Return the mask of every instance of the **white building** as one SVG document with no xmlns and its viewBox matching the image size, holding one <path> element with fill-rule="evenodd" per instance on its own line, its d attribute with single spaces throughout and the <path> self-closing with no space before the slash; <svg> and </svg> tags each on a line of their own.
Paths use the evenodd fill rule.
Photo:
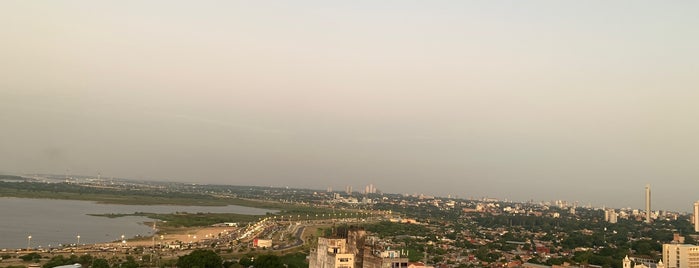
<svg viewBox="0 0 699 268">
<path fill-rule="evenodd" d="M 663 258 L 662 260 L 666 267 L 667 268 L 699 268 L 699 246 L 687 244 L 663 244 Z"/>
<path fill-rule="evenodd" d="M 645 199 L 646 217 L 646 222 L 649 223 L 651 222 L 651 191 L 650 186 L 648 183 L 645 188 L 645 193 L 646 201 Z"/>
<path fill-rule="evenodd" d="M 660 260 L 657 264 L 653 262 L 654 261 L 648 259 L 644 259 L 639 262 L 639 260 L 637 259 L 632 260 L 627 256 L 623 259 L 622 264 L 623 262 L 623 268 L 666 268 L 664 264 L 663 265 L 663 260 Z"/>
<path fill-rule="evenodd" d="M 268 239 L 263 239 L 255 238 L 253 241 L 253 247 L 258 248 L 271 248 L 272 246 L 272 240 Z"/>
<path fill-rule="evenodd" d="M 613 209 L 608 209 L 606 210 L 605 211 L 605 221 L 609 222 L 610 223 L 617 223 L 618 220 L 617 219 L 618 216 L 615 210 Z"/>
<path fill-rule="evenodd" d="M 74 264 L 58 266 L 53 267 L 55 268 L 82 268 L 81 264 L 77 263 Z"/>
</svg>

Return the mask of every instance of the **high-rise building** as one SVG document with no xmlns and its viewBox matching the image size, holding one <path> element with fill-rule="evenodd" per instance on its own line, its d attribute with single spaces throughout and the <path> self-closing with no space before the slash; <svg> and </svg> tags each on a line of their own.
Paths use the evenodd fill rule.
<svg viewBox="0 0 699 268">
<path fill-rule="evenodd" d="M 611 210 L 609 221 L 609 223 L 610 223 L 614 224 L 618 222 L 617 216 L 618 217 L 617 213 L 613 210 Z"/>
<path fill-rule="evenodd" d="M 667 268 L 695 268 L 699 267 L 699 246 L 687 244 L 663 244 L 663 262 Z"/>
<path fill-rule="evenodd" d="M 374 194 L 378 191 L 377 190 L 373 184 L 370 184 L 365 186 L 365 194 Z"/>
<path fill-rule="evenodd" d="M 609 222 L 610 223 L 617 223 L 617 218 L 618 216 L 615 210 L 613 209 L 609 209 L 605 210 L 605 221 Z"/>
<path fill-rule="evenodd" d="M 346 192 L 346 194 L 351 195 L 353 191 L 353 189 L 351 185 L 347 185 L 345 190 Z"/>
<path fill-rule="evenodd" d="M 648 183 L 645 188 L 645 199 L 646 219 L 646 223 L 650 223 L 651 221 L 651 193 L 650 186 Z"/>
<path fill-rule="evenodd" d="M 694 224 L 694 228 L 695 232 L 699 232 L 699 201 L 696 201 L 694 204 L 693 218 Z"/>
</svg>

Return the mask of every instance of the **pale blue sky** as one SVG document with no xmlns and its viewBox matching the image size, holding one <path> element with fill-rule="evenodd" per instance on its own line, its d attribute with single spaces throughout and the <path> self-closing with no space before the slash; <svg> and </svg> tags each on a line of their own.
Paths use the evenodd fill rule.
<svg viewBox="0 0 699 268">
<path fill-rule="evenodd" d="M 699 17 L 699 3 L 690 1 L 161 1 L 1 1 L 0 14 L 0 171 L 19 173 L 73 173 L 164 180 L 342 189 L 348 184 L 358 189 L 371 182 L 386 192 L 545 200 L 561 199 L 617 207 L 643 207 L 643 185 L 652 184 L 655 208 L 688 211 L 699 195 L 699 89 Z"/>
</svg>

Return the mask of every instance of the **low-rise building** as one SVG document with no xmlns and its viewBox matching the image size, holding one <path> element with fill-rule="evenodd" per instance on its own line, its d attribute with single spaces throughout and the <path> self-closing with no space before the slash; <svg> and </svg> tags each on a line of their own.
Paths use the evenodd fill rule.
<svg viewBox="0 0 699 268">
<path fill-rule="evenodd" d="M 253 241 L 253 247 L 258 248 L 271 248 L 272 246 L 272 240 L 268 239 L 263 239 L 255 238 Z"/>
</svg>

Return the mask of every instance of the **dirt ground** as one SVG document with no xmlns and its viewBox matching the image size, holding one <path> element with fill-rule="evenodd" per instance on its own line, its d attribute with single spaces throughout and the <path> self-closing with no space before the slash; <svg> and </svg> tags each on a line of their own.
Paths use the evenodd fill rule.
<svg viewBox="0 0 699 268">
<path fill-rule="evenodd" d="M 169 230 L 161 231 L 159 235 L 155 239 L 155 244 L 171 244 L 180 241 L 186 243 L 194 243 L 213 238 L 226 235 L 238 229 L 237 227 L 204 227 L 202 228 L 188 228 Z M 150 237 L 148 238 L 128 240 L 127 243 L 131 246 L 149 246 L 153 244 L 153 239 Z"/>
</svg>

